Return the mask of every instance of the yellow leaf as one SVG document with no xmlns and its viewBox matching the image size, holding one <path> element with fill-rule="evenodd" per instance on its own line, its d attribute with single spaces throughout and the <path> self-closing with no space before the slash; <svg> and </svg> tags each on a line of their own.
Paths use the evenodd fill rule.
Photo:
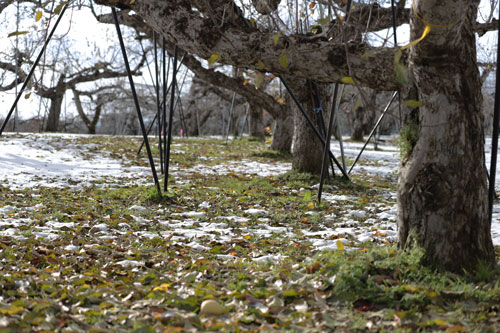
<svg viewBox="0 0 500 333">
<path fill-rule="evenodd" d="M 242 237 L 245 238 L 243 239 L 249 240 L 253 237 L 250 235 L 246 235 Z"/>
<path fill-rule="evenodd" d="M 283 98 L 279 98 L 277 101 L 278 103 L 283 105 L 287 103 L 286 102 Z"/>
<path fill-rule="evenodd" d="M 215 53 L 213 54 L 212 54 L 208 60 L 208 62 L 211 66 L 212 65 L 220 58 L 220 54 L 219 53 Z"/>
<path fill-rule="evenodd" d="M 345 249 L 343 244 L 341 240 L 337 240 L 336 245 L 337 245 L 337 249 L 340 251 L 344 251 Z"/>
<path fill-rule="evenodd" d="M 0 307 L 0 313 L 4 315 L 12 315 L 22 313 L 24 310 L 24 308 L 19 306 L 13 305 L 8 306 L 10 307 Z"/>
<path fill-rule="evenodd" d="M 31 95 L 31 93 L 27 93 L 25 96 L 25 99 L 29 99 Z"/>
<path fill-rule="evenodd" d="M 416 40 L 413 41 L 406 45 L 402 47 L 401 46 L 401 50 L 407 49 L 414 46 L 422 41 L 427 35 L 430 31 L 431 30 L 431 26 L 430 25 L 426 25 L 426 26 L 423 33 L 421 37 Z"/>
<path fill-rule="evenodd" d="M 439 326 L 447 326 L 448 324 L 447 322 L 439 319 L 434 319 L 434 323 Z"/>
<path fill-rule="evenodd" d="M 308 204 L 306 205 L 308 209 L 314 209 L 314 202 L 308 202 L 310 203 L 306 203 Z"/>
<path fill-rule="evenodd" d="M 286 69 L 288 67 L 289 63 L 289 59 L 288 54 L 284 53 L 282 53 L 279 57 L 279 62 L 282 67 Z"/>
<path fill-rule="evenodd" d="M 254 84 L 257 89 L 260 88 L 260 87 L 264 81 L 264 76 L 261 72 L 257 72 L 256 76 L 254 80 Z"/>
<path fill-rule="evenodd" d="M 403 285 L 402 288 L 406 291 L 410 292 L 411 293 L 415 293 L 419 292 L 419 289 L 415 287 L 408 285 Z"/>
<path fill-rule="evenodd" d="M 42 17 L 42 11 L 40 10 L 39 11 L 38 10 L 36 14 L 35 21 L 38 22 Z"/>
<path fill-rule="evenodd" d="M 250 79 L 248 78 L 243 81 L 243 85 L 245 86 L 249 83 Z"/>
<path fill-rule="evenodd" d="M 161 285 L 154 288 L 153 291 L 158 291 L 167 292 L 169 288 L 172 285 L 169 283 L 165 283 L 161 284 Z"/>
<path fill-rule="evenodd" d="M 251 24 L 254 28 L 256 25 L 256 23 L 254 18 L 251 18 L 250 21 Z"/>
<path fill-rule="evenodd" d="M 257 64 L 257 66 L 259 70 L 263 70 L 265 65 L 264 64 L 260 59 Z"/>
<path fill-rule="evenodd" d="M 278 42 L 279 38 L 281 34 L 281 31 L 280 31 L 276 33 L 275 33 L 273 37 L 273 45 L 276 46 Z"/>
<path fill-rule="evenodd" d="M 130 0 L 129 4 L 134 4 L 135 2 L 135 0 Z"/>
<path fill-rule="evenodd" d="M 403 102 L 404 104 L 413 109 L 414 108 L 416 108 L 424 106 L 424 105 L 421 101 L 415 100 L 407 100 Z"/>
<path fill-rule="evenodd" d="M 17 36 L 20 35 L 27 34 L 30 32 L 26 31 L 18 31 L 10 33 L 9 33 L 7 37 Z"/>
<path fill-rule="evenodd" d="M 353 85 L 355 84 L 353 78 L 351 77 L 343 77 L 341 80 L 342 83 L 347 84 Z"/>
<path fill-rule="evenodd" d="M 367 53 L 364 53 L 362 56 L 362 58 L 375 58 L 375 56 L 371 54 Z"/>
</svg>

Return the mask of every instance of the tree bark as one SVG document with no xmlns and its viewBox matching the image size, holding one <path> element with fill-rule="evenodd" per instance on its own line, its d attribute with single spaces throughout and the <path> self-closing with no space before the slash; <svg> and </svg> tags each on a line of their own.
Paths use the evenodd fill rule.
<svg viewBox="0 0 500 333">
<path fill-rule="evenodd" d="M 316 136 L 314 131 L 309 125 L 306 119 L 295 104 L 290 97 L 286 102 L 292 106 L 294 114 L 294 132 L 292 169 L 299 172 L 305 172 L 315 174 L 320 174 L 321 170 L 322 156 L 322 146 L 321 142 Z M 309 82 L 305 80 L 293 79 L 288 83 L 306 113 L 311 119 L 316 127 L 317 121 L 316 114 L 313 110 L 314 107 Z"/>
<path fill-rule="evenodd" d="M 263 140 L 265 135 L 264 128 L 264 122 L 263 111 L 261 107 L 255 106 L 250 105 L 249 114 L 248 113 L 249 132 L 249 136 Z"/>
<path fill-rule="evenodd" d="M 65 78 L 66 78 L 64 74 L 61 74 L 56 85 L 52 90 L 50 95 L 46 97 L 48 97 L 51 102 L 49 110 L 49 113 L 45 130 L 49 132 L 55 132 L 58 130 L 59 120 L 61 112 L 63 99 L 66 89 Z"/>
<path fill-rule="evenodd" d="M 425 249 L 427 262 L 441 268 L 459 272 L 464 268 L 473 269 L 479 261 L 494 263 L 494 253 L 488 216 L 487 189 L 482 122 L 480 80 L 476 62 L 475 37 L 471 27 L 475 20 L 479 1 L 442 1 L 438 3 L 430 0 L 416 0 L 416 11 L 428 21 L 454 25 L 449 28 L 433 28 L 428 36 L 410 51 L 410 69 L 413 74 L 419 98 L 424 104 L 418 111 L 413 125 L 407 122 L 406 126 L 413 126 L 418 131 L 418 139 L 402 162 L 398 185 L 398 205 L 399 247 L 406 248 L 417 245 Z M 422 34 L 424 26 L 420 19 L 412 16 L 412 41 Z"/>
<path fill-rule="evenodd" d="M 281 152 L 291 152 L 294 130 L 294 116 L 290 113 L 286 113 L 282 116 L 274 119 L 274 123 L 273 138 L 270 149 Z"/>
</svg>

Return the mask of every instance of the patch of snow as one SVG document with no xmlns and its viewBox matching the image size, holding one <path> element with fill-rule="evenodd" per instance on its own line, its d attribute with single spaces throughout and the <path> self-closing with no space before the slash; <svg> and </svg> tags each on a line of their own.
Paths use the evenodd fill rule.
<svg viewBox="0 0 500 333">
<path fill-rule="evenodd" d="M 246 210 L 243 212 L 252 215 L 269 215 L 269 211 L 268 213 L 266 210 L 254 208 L 251 208 Z"/>
<path fill-rule="evenodd" d="M 115 263 L 123 267 L 137 267 L 144 266 L 144 262 L 140 261 L 130 260 L 123 260 L 121 261 Z"/>
<path fill-rule="evenodd" d="M 128 208 L 131 210 L 141 211 L 145 211 L 148 209 L 145 207 L 137 205 L 134 205 Z"/>
</svg>

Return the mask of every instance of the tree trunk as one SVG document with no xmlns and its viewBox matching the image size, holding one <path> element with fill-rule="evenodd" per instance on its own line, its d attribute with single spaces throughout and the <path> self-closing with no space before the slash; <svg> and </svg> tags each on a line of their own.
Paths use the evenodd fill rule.
<svg viewBox="0 0 500 333">
<path fill-rule="evenodd" d="M 57 132 L 59 123 L 59 120 L 62 108 L 62 104 L 64 96 L 64 94 L 62 95 L 57 95 L 53 97 L 55 98 L 50 98 L 51 102 L 49 110 L 49 113 L 46 126 L 45 131 L 50 132 Z"/>
<path fill-rule="evenodd" d="M 259 107 L 250 105 L 249 114 L 248 113 L 249 131 L 249 136 L 261 139 L 264 139 L 264 125 L 263 110 Z"/>
<path fill-rule="evenodd" d="M 293 153 L 292 169 L 299 172 L 305 172 L 315 174 L 320 174 L 321 170 L 322 156 L 322 146 L 321 141 L 317 138 L 313 129 L 311 129 L 307 121 L 290 97 L 286 102 L 291 104 L 294 114 L 294 130 Z M 294 79 L 290 81 L 290 86 L 301 105 L 316 127 L 317 121 L 316 114 L 313 109 L 313 104 L 310 86 L 307 81 L 299 79 Z M 326 94 L 321 94 L 325 90 L 320 88 L 320 97 L 324 101 L 323 106 L 325 109 L 326 103 Z"/>
<path fill-rule="evenodd" d="M 363 141 L 364 127 L 363 121 L 364 115 L 363 115 L 366 111 L 367 110 L 363 107 L 358 107 L 357 109 L 352 111 L 351 114 L 352 118 L 351 133 L 350 139 L 354 141 Z"/>
<path fill-rule="evenodd" d="M 460 22 L 449 28 L 434 28 L 422 42 L 413 47 L 410 53 L 410 70 L 413 75 L 419 98 L 425 105 L 414 113 L 413 124 L 407 122 L 403 131 L 417 131 L 418 137 L 411 145 L 407 156 L 403 158 L 398 184 L 398 205 L 399 247 L 406 248 L 416 244 L 426 250 L 426 262 L 441 268 L 459 272 L 463 269 L 473 269 L 479 261 L 494 263 L 495 258 L 488 216 L 488 201 L 484 149 L 484 136 L 482 125 L 480 80 L 476 64 L 475 38 L 472 27 L 476 17 L 478 1 L 447 1 L 436 3 L 426 0 L 416 0 L 416 11 L 429 21 L 444 24 Z M 424 27 L 418 18 L 412 17 L 412 40 L 418 39 Z"/>
<path fill-rule="evenodd" d="M 293 139 L 294 122 L 293 121 L 294 117 L 291 113 L 286 113 L 281 117 L 274 119 L 274 125 L 273 138 L 270 149 L 283 152 L 291 152 L 292 143 Z"/>
</svg>

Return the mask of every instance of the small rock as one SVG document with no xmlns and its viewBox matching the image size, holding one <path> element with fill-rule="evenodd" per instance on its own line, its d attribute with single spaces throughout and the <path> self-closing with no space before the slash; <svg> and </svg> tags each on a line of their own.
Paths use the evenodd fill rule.
<svg viewBox="0 0 500 333">
<path fill-rule="evenodd" d="M 207 315 L 220 315 L 225 313 L 226 309 L 216 301 L 214 300 L 206 300 L 202 302 L 200 310 L 200 314 Z"/>
</svg>

